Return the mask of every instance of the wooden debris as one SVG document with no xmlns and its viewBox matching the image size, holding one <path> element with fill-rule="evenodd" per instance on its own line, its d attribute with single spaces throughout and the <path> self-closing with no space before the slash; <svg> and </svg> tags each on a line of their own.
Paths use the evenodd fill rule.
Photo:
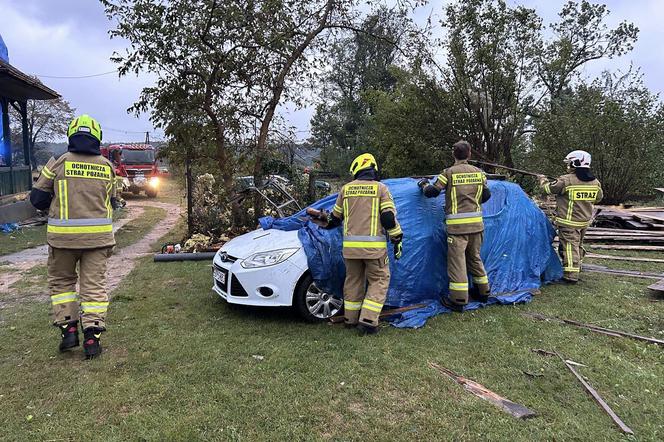
<svg viewBox="0 0 664 442">
<path fill-rule="evenodd" d="M 552 352 L 542 349 L 531 349 L 532 352 L 539 354 L 543 356 L 556 356 L 556 353 Z"/>
<path fill-rule="evenodd" d="M 593 387 L 576 371 L 574 367 L 565 360 L 560 354 L 556 353 L 558 357 L 562 360 L 565 365 L 574 375 L 584 387 L 586 390 L 600 406 L 612 419 L 620 429 L 623 432 L 631 435 L 635 433 L 621 420 Z"/>
<path fill-rule="evenodd" d="M 420 308 L 428 306 L 426 304 L 414 304 L 414 305 L 398 308 L 386 310 L 382 311 L 379 316 L 382 319 L 391 316 L 395 314 L 401 313 Z M 337 316 L 333 316 L 329 318 L 329 322 L 334 323 L 344 323 L 344 315 L 337 315 Z"/>
<path fill-rule="evenodd" d="M 534 312 L 527 312 L 522 314 L 532 319 L 544 321 L 550 321 L 567 324 L 581 328 L 587 329 L 594 332 L 615 337 L 626 337 L 646 342 L 664 346 L 664 340 L 646 337 L 627 332 L 620 331 L 583 323 L 577 321 L 554 317 L 550 317 Z"/>
<path fill-rule="evenodd" d="M 640 245 L 607 244 L 606 244 L 583 244 L 587 248 L 609 250 L 623 250 L 646 251 L 664 251 L 664 246 Z"/>
<path fill-rule="evenodd" d="M 587 253 L 584 257 L 589 258 L 603 259 L 624 261 L 643 262 L 664 263 L 664 259 L 650 258 L 634 257 L 630 257 L 610 255 L 601 254 Z"/>
<path fill-rule="evenodd" d="M 660 292 L 664 292 L 664 279 L 661 280 L 648 286 L 649 289 Z"/>
<path fill-rule="evenodd" d="M 416 304 L 414 305 L 392 309 L 382 311 L 378 317 L 383 318 L 391 316 L 395 314 L 406 312 L 412 310 L 413 310 L 420 308 L 425 307 L 429 304 Z"/>
<path fill-rule="evenodd" d="M 504 411 L 517 418 L 524 419 L 535 417 L 536 413 L 524 406 L 513 402 L 495 393 L 478 383 L 469 379 L 463 377 L 444 367 L 429 361 L 429 365 L 443 374 L 449 377 L 462 386 L 471 393 L 487 401 L 500 408 Z"/>
<path fill-rule="evenodd" d="M 658 279 L 658 280 L 664 278 L 664 274 L 657 273 L 643 272 L 634 271 L 618 269 L 611 269 L 607 267 L 599 265 L 589 264 L 582 264 L 582 270 L 585 271 L 618 275 L 625 276 L 641 278 Z"/>
</svg>

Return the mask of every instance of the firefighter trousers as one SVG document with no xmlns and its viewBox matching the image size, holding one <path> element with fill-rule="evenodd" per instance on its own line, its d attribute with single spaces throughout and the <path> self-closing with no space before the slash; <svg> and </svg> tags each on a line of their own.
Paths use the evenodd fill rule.
<svg viewBox="0 0 664 442">
<path fill-rule="evenodd" d="M 488 278 L 482 261 L 480 255 L 480 251 L 483 240 L 483 231 L 478 233 L 462 234 L 448 234 L 448 245 L 447 260 L 449 283 L 449 291 L 451 301 L 457 304 L 464 305 L 468 303 L 468 294 L 469 290 L 468 273 L 472 275 L 473 279 L 473 283 L 480 295 L 489 295 L 490 289 Z"/>
<path fill-rule="evenodd" d="M 345 259 L 346 273 L 344 288 L 344 307 L 345 323 L 351 325 L 360 323 L 374 327 L 378 326 L 379 316 L 385 301 L 390 279 L 389 260 L 387 254 L 383 258 L 375 259 Z"/>
<path fill-rule="evenodd" d="M 48 281 L 54 321 L 56 326 L 80 319 L 83 330 L 92 327 L 105 329 L 105 318 L 109 302 L 106 290 L 106 265 L 114 247 L 109 247 L 90 249 L 68 249 L 49 247 L 49 252 L 47 265 L 48 275 Z M 77 293 L 77 281 L 80 285 Z"/>
<path fill-rule="evenodd" d="M 585 228 L 581 229 L 565 227 L 559 227 L 558 231 L 559 241 L 559 252 L 562 260 L 563 268 L 563 278 L 572 281 L 578 281 L 583 257 L 585 253 L 583 249 L 583 240 L 586 230 Z"/>
</svg>

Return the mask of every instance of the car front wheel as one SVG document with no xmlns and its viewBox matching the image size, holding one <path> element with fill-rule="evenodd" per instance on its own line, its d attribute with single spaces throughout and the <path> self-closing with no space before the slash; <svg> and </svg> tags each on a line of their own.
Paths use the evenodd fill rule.
<svg viewBox="0 0 664 442">
<path fill-rule="evenodd" d="M 299 284 L 294 294 L 293 305 L 303 319 L 309 322 L 322 322 L 337 314 L 341 311 L 343 305 L 343 301 L 326 292 L 319 289 L 311 277 L 308 273 Z"/>
</svg>

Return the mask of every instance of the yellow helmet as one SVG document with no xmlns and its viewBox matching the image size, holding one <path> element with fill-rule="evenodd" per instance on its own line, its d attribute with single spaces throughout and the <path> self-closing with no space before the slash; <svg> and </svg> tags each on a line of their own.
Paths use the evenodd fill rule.
<svg viewBox="0 0 664 442">
<path fill-rule="evenodd" d="M 373 167 L 377 172 L 378 168 L 377 163 L 374 156 L 369 153 L 365 153 L 356 157 L 351 164 L 350 169 L 350 173 L 354 176 L 359 172 L 363 170 Z"/>
<path fill-rule="evenodd" d="M 100 124 L 94 119 L 88 115 L 84 114 L 75 118 L 70 124 L 68 128 L 67 135 L 68 138 L 78 133 L 82 133 L 89 134 L 100 142 L 101 142 L 102 138 L 102 130 Z"/>
</svg>

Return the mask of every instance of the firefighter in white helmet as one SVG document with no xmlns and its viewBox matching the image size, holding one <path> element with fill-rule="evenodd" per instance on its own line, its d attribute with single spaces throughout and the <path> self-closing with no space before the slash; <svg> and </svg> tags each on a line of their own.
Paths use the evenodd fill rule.
<svg viewBox="0 0 664 442">
<path fill-rule="evenodd" d="M 573 284 L 578 281 L 583 255 L 583 240 L 585 232 L 590 223 L 593 213 L 594 204 L 602 200 L 603 194 L 600 182 L 594 176 L 590 169 L 591 163 L 591 156 L 588 152 L 581 150 L 571 151 L 563 160 L 567 166 L 568 173 L 551 182 L 543 175 L 539 175 L 539 182 L 545 194 L 550 195 L 556 195 L 556 203 L 555 223 L 558 228 L 559 244 L 559 251 L 563 264 L 563 282 Z"/>
</svg>

